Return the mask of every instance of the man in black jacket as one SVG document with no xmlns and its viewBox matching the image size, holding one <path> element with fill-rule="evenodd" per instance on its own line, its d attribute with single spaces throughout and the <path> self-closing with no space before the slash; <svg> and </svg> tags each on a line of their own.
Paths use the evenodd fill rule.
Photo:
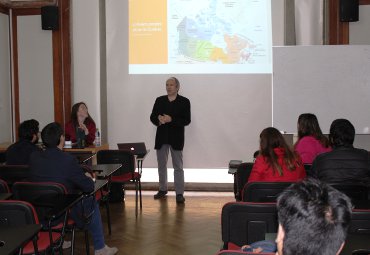
<svg viewBox="0 0 370 255">
<path fill-rule="evenodd" d="M 30 180 L 36 182 L 56 182 L 64 185 L 70 194 L 82 192 L 89 193 L 94 190 L 94 182 L 92 176 L 84 173 L 76 158 L 69 154 L 62 151 L 64 144 L 64 139 L 63 130 L 60 124 L 55 122 L 49 124 L 42 130 L 41 137 L 46 148 L 45 151 L 40 151 L 32 153 L 30 159 Z M 93 210 L 90 222 L 87 227 L 92 236 L 95 251 L 94 255 L 114 255 L 119 250 L 115 247 L 108 247 L 105 242 L 99 207 L 94 197 L 84 198 L 84 210 L 79 203 L 72 209 L 71 216 L 79 227 L 85 226 L 80 216 L 82 211 Z"/>
<path fill-rule="evenodd" d="M 355 128 L 347 119 L 337 119 L 332 122 L 330 129 L 329 139 L 333 147 L 332 151 L 318 155 L 314 161 L 312 167 L 313 176 L 321 180 L 331 184 L 349 184 L 370 186 L 370 159 L 368 151 L 361 149 L 354 148 L 353 145 L 355 134 Z"/>
<path fill-rule="evenodd" d="M 158 194 L 154 195 L 154 199 L 164 198 L 167 193 L 167 164 L 169 151 L 171 151 L 171 155 L 174 169 L 174 180 L 176 195 L 176 203 L 184 203 L 185 199 L 183 195 L 184 191 L 184 177 L 182 152 L 184 145 L 184 127 L 190 124 L 191 120 L 190 101 L 185 97 L 178 95 L 180 84 L 177 78 L 171 76 L 166 82 L 166 88 L 167 94 L 156 99 L 150 118 L 151 122 L 157 127 L 155 142 L 155 148 L 157 152 L 158 169 L 159 177 L 159 189 Z"/>
<path fill-rule="evenodd" d="M 18 133 L 19 141 L 13 144 L 7 149 L 6 154 L 6 164 L 11 165 L 28 165 L 30 156 L 32 152 L 41 150 L 36 144 L 39 139 L 39 123 L 36 119 L 31 119 L 23 122 L 19 125 L 18 129 Z"/>
</svg>

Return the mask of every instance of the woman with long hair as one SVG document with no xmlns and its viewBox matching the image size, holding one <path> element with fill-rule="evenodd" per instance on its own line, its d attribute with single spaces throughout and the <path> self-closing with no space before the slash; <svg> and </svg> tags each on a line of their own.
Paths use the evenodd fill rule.
<svg viewBox="0 0 370 255">
<path fill-rule="evenodd" d="M 72 143 L 76 143 L 79 138 L 83 140 L 86 147 L 87 146 L 92 145 L 95 139 L 96 126 L 94 121 L 89 114 L 87 106 L 84 102 L 80 102 L 73 105 L 71 113 L 71 117 L 70 121 L 66 124 L 65 129 L 65 137 L 66 141 L 72 141 Z"/>
<path fill-rule="evenodd" d="M 318 155 L 325 152 L 331 151 L 331 147 L 330 147 L 328 138 L 323 135 L 319 125 L 317 117 L 313 114 L 309 113 L 304 113 L 299 116 L 297 125 L 298 133 L 298 140 L 294 147 L 295 151 L 300 155 L 304 164 L 311 164 L 316 157 Z"/>
<path fill-rule="evenodd" d="M 260 135 L 260 152 L 256 159 L 249 177 L 248 182 L 261 181 L 272 182 L 277 181 L 298 181 L 304 179 L 306 175 L 304 167 L 302 162 L 300 156 L 289 148 L 280 132 L 276 128 L 270 127 L 263 130 Z"/>
</svg>

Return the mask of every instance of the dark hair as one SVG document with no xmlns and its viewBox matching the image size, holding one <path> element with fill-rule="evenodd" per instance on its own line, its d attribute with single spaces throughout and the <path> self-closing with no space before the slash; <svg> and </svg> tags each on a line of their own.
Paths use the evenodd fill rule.
<svg viewBox="0 0 370 255">
<path fill-rule="evenodd" d="M 285 233 L 283 243 L 283 255 L 293 255 L 297 254 L 314 255 L 320 254 L 325 255 L 335 255 L 340 248 L 346 237 L 351 218 L 351 212 L 352 206 L 350 200 L 347 196 L 326 184 L 315 179 L 307 179 L 303 181 L 293 184 L 280 194 L 277 201 L 278 215 L 279 222 Z"/>
<path fill-rule="evenodd" d="M 329 137 L 330 141 L 334 147 L 352 147 L 353 145 L 354 140 L 355 136 L 355 129 L 351 122 L 345 119 L 337 119 L 332 122 L 332 123 L 330 127 L 330 133 Z"/>
<path fill-rule="evenodd" d="M 71 120 L 73 124 L 74 127 L 78 127 L 79 125 L 78 120 L 77 113 L 79 109 L 80 105 L 84 105 L 87 109 L 88 108 L 86 104 L 83 102 L 78 102 L 72 106 L 71 115 Z M 85 119 L 84 124 L 92 123 L 96 123 L 94 121 L 88 113 L 88 117 Z"/>
<path fill-rule="evenodd" d="M 39 123 L 38 121 L 34 119 L 29 119 L 31 120 L 27 120 L 21 123 L 18 128 L 18 136 L 20 140 L 25 140 L 32 141 L 33 137 L 33 135 L 38 135 L 39 129 Z"/>
<path fill-rule="evenodd" d="M 323 135 L 319 125 L 317 117 L 314 114 L 310 113 L 304 113 L 299 116 L 298 121 L 298 138 L 300 139 L 306 136 L 312 136 L 316 138 L 325 148 L 329 147 L 329 140 Z"/>
<path fill-rule="evenodd" d="M 281 166 L 278 162 L 278 157 L 273 149 L 278 148 L 283 148 L 285 153 L 284 157 L 284 161 L 288 169 L 292 171 L 296 169 L 297 163 L 298 155 L 290 149 L 280 132 L 276 128 L 270 127 L 263 130 L 260 135 L 260 154 L 265 157 L 268 163 L 272 168 L 273 170 L 278 172 L 279 176 L 283 176 L 283 171 Z"/>
<path fill-rule="evenodd" d="M 48 148 L 53 148 L 58 146 L 60 142 L 60 136 L 64 134 L 62 126 L 58 123 L 56 122 L 54 122 L 49 124 L 44 127 L 41 133 L 42 140 L 44 145 Z"/>
</svg>

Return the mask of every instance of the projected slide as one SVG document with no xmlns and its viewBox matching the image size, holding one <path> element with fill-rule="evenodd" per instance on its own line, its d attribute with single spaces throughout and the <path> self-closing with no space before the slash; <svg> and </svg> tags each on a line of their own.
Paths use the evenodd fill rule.
<svg viewBox="0 0 370 255">
<path fill-rule="evenodd" d="M 272 68 L 271 17 L 271 0 L 155 0 L 129 0 L 129 74 L 145 74 L 194 73 L 270 73 Z"/>
</svg>

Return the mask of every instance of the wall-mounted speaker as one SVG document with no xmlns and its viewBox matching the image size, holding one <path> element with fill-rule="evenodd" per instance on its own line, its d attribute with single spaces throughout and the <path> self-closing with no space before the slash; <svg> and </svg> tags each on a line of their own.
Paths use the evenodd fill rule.
<svg viewBox="0 0 370 255">
<path fill-rule="evenodd" d="M 354 22 L 359 20 L 359 0 L 340 0 L 340 21 L 343 22 Z"/>
<path fill-rule="evenodd" d="M 59 26 L 59 20 L 58 7 L 56 6 L 43 6 L 45 7 L 41 7 L 41 13 L 42 29 L 45 30 L 58 30 Z"/>
</svg>

